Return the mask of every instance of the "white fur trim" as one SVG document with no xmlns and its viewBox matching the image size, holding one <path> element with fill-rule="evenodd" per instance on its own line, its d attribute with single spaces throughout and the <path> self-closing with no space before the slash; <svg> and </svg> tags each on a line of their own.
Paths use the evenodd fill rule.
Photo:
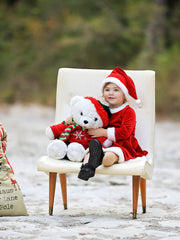
<svg viewBox="0 0 180 240">
<path fill-rule="evenodd" d="M 107 138 L 112 141 L 116 141 L 115 136 L 115 128 L 113 127 L 109 128 L 107 128 Z"/>
<path fill-rule="evenodd" d="M 109 82 L 113 83 L 120 87 L 123 92 L 125 95 L 125 97 L 128 93 L 128 90 L 125 86 L 119 79 L 113 77 L 109 77 L 105 79 L 104 79 L 102 83 L 102 90 L 103 92 L 104 85 Z"/>
<path fill-rule="evenodd" d="M 112 152 L 116 154 L 116 156 L 117 154 L 119 158 L 118 163 L 120 163 L 124 162 L 124 156 L 123 152 L 120 147 L 109 147 L 107 148 L 102 148 L 103 150 L 103 152 Z M 86 154 L 89 153 L 89 148 L 86 149 Z"/>
<path fill-rule="evenodd" d="M 127 106 L 129 105 L 127 102 L 123 104 L 119 107 L 115 108 L 110 108 L 110 112 L 113 113 L 114 113 L 118 112 L 122 110 Z"/>
<path fill-rule="evenodd" d="M 112 146 L 112 141 L 108 139 L 106 139 L 103 143 L 102 145 L 105 147 L 109 147 Z"/>
<path fill-rule="evenodd" d="M 119 158 L 118 163 L 120 163 L 124 162 L 124 156 L 123 152 L 120 147 L 112 147 L 108 148 L 103 148 L 103 152 L 112 152 L 116 154 L 116 156 L 117 154 Z"/>
</svg>

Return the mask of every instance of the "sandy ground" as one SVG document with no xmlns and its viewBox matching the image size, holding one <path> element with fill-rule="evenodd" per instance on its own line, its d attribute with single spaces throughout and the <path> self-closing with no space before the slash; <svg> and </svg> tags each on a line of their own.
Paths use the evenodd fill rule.
<svg viewBox="0 0 180 240">
<path fill-rule="evenodd" d="M 46 154 L 46 148 L 49 142 L 44 133 L 46 127 L 53 124 L 54 116 L 54 109 L 37 106 L 26 106 L 17 105 L 10 107 L 1 106 L 0 115 L 0 120 L 6 128 L 8 135 L 8 140 L 7 155 L 10 162 L 14 169 L 16 178 L 21 188 L 24 198 L 25 203 L 29 216 L 11 217 L 0 217 L 0 239 L 17 239 L 21 240 L 36 239 L 62 239 L 79 240 L 125 239 L 148 240 L 163 239 L 180 240 L 180 176 L 179 172 L 180 162 L 180 122 L 166 121 L 160 121 L 156 122 L 155 167 L 152 181 L 147 181 L 147 213 L 142 215 L 140 199 L 139 198 L 138 217 L 136 220 L 132 220 L 131 210 L 132 206 L 131 177 L 125 176 L 107 176 L 97 175 L 92 180 L 85 182 L 78 179 L 76 175 L 68 175 L 68 210 L 63 210 L 59 181 L 57 183 L 54 212 L 53 216 L 48 216 L 48 175 L 37 171 L 37 161 L 40 156 Z"/>
</svg>

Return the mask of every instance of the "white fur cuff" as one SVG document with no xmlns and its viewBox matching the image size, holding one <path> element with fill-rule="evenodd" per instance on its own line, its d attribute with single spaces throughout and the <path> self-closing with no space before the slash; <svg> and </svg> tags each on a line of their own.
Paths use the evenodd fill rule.
<svg viewBox="0 0 180 240">
<path fill-rule="evenodd" d="M 111 128 L 107 128 L 107 138 L 110 140 L 115 142 L 116 141 L 115 136 L 115 128 L 113 127 Z"/>
<path fill-rule="evenodd" d="M 109 147 L 112 146 L 112 141 L 108 139 L 106 139 L 103 143 L 102 145 L 105 147 Z"/>
<path fill-rule="evenodd" d="M 103 152 L 112 152 L 119 156 L 118 164 L 119 163 L 125 162 L 124 161 L 124 155 L 122 150 L 120 149 L 122 148 L 116 147 L 111 147 L 109 148 L 104 149 L 103 147 Z"/>
</svg>

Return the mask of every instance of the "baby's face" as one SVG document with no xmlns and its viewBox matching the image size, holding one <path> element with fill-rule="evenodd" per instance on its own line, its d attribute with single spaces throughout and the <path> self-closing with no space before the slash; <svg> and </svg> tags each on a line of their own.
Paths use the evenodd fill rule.
<svg viewBox="0 0 180 240">
<path fill-rule="evenodd" d="M 125 101 L 125 96 L 123 92 L 120 87 L 113 83 L 107 83 L 104 88 L 103 91 L 103 95 L 106 102 L 108 103 L 110 108 L 116 108 L 121 106 Z"/>
</svg>

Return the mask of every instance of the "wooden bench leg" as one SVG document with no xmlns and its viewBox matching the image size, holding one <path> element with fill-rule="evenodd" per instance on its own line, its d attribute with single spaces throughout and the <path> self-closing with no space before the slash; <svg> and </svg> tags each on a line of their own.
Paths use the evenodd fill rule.
<svg viewBox="0 0 180 240">
<path fill-rule="evenodd" d="M 146 179 L 142 178 L 140 178 L 140 185 L 141 195 L 142 205 L 142 209 L 143 213 L 146 213 Z"/>
<path fill-rule="evenodd" d="M 49 174 L 49 215 L 52 215 L 53 213 L 53 209 L 54 201 L 55 191 L 56 183 L 57 173 L 51 172 Z"/>
<path fill-rule="evenodd" d="M 138 202 L 139 190 L 140 176 L 132 176 L 132 184 L 133 190 L 132 188 L 133 192 L 133 219 L 136 219 L 137 217 L 137 210 Z"/>
<path fill-rule="evenodd" d="M 66 174 L 59 174 L 60 181 L 62 194 L 63 201 L 64 209 L 67 209 L 67 189 L 66 178 Z"/>
</svg>

